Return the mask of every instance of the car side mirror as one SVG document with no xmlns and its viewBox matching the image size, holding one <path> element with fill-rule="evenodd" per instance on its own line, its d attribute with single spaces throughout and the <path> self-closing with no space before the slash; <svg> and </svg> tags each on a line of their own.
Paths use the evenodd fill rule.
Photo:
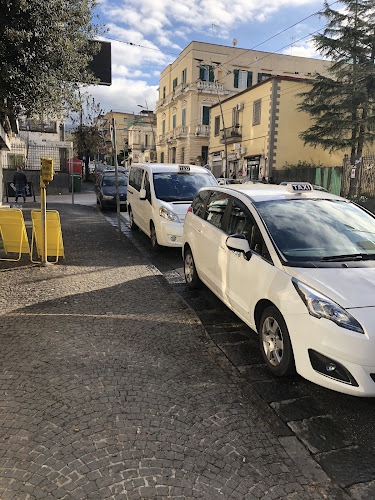
<svg viewBox="0 0 375 500">
<path fill-rule="evenodd" d="M 249 260 L 252 254 L 251 252 L 249 243 L 245 236 L 241 234 L 236 234 L 228 237 L 226 241 L 226 244 L 229 250 L 236 251 L 243 253 L 246 259 Z"/>
<path fill-rule="evenodd" d="M 140 189 L 139 196 L 140 200 L 145 200 L 146 198 L 146 190 L 144 189 Z"/>
</svg>

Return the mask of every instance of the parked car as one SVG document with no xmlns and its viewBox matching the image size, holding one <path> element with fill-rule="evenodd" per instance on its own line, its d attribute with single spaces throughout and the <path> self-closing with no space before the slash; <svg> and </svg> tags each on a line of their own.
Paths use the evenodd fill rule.
<svg viewBox="0 0 375 500">
<path fill-rule="evenodd" d="M 221 177 L 216 179 L 219 185 L 234 184 L 238 184 L 242 183 L 242 181 L 241 179 L 225 178 Z"/>
<path fill-rule="evenodd" d="M 99 204 L 101 210 L 113 209 L 117 208 L 116 176 L 114 171 L 106 170 L 100 174 L 97 180 L 96 187 L 97 204 Z M 125 173 L 118 173 L 118 184 L 120 208 L 122 210 L 126 210 L 127 189 L 128 181 L 128 175 Z"/>
<path fill-rule="evenodd" d="M 202 188 L 195 198 L 185 219 L 182 240 L 185 278 L 188 287 L 195 288 L 202 282 L 210 289 L 251 328 L 257 332 L 264 361 L 272 373 L 277 376 L 291 375 L 296 371 L 308 380 L 330 389 L 357 396 L 375 396 L 375 216 L 361 207 L 341 197 L 313 189 L 309 183 L 290 183 L 286 185 L 232 185 Z"/>
<path fill-rule="evenodd" d="M 210 171 L 203 167 L 190 165 L 146 163 L 137 165 L 133 163 L 130 168 L 127 201 L 128 213 L 131 229 L 139 228 L 150 238 L 152 247 L 157 250 L 159 246 L 180 247 L 184 218 L 193 198 L 202 186 L 217 185 L 217 181 Z"/>
</svg>

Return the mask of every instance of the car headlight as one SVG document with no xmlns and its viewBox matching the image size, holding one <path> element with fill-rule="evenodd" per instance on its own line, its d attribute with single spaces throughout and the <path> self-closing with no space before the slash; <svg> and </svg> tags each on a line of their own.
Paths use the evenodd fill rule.
<svg viewBox="0 0 375 500">
<path fill-rule="evenodd" d="M 332 321 L 344 328 L 364 334 L 364 332 L 360 324 L 352 315 L 339 305 L 327 297 L 306 285 L 294 279 L 292 281 L 294 286 L 308 309 L 309 314 L 318 318 L 324 318 Z"/>
<path fill-rule="evenodd" d="M 164 207 L 161 207 L 159 210 L 159 215 L 164 218 L 170 221 L 175 222 L 181 222 L 178 216 L 173 212 Z"/>
</svg>

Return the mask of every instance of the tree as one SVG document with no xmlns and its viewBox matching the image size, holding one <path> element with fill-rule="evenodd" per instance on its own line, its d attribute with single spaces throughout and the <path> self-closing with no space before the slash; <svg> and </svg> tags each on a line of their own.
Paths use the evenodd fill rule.
<svg viewBox="0 0 375 500">
<path fill-rule="evenodd" d="M 333 62 L 328 71 L 330 76 L 316 75 L 310 90 L 299 95 L 303 98 L 299 109 L 308 113 L 313 118 L 313 124 L 305 131 L 300 134 L 305 143 L 322 147 L 331 151 L 350 151 L 351 165 L 362 155 L 364 147 L 372 144 L 375 140 L 375 29 L 374 24 L 375 4 L 374 0 L 342 0 L 346 10 L 334 11 L 325 1 L 325 9 L 319 14 L 327 18 L 327 25 L 323 33 L 314 36 L 315 45 L 320 53 Z"/>
<path fill-rule="evenodd" d="M 90 99 L 86 96 L 85 107 L 82 106 L 80 111 L 71 115 L 72 128 L 71 133 L 73 137 L 74 150 L 77 151 L 78 156 L 82 161 L 84 158 L 84 171 L 85 179 L 88 180 L 89 176 L 89 163 L 90 159 L 97 155 L 103 146 L 103 137 L 98 126 L 98 120 L 101 113 L 100 104 L 95 103 L 94 98 Z"/>
<path fill-rule="evenodd" d="M 95 0 L 1 0 L 0 8 L 0 113 L 20 115 L 49 115 L 62 116 L 66 110 L 76 109 L 79 104 L 77 91 L 84 85 L 96 83 L 93 75 L 87 68 L 88 63 L 92 60 L 92 56 L 99 51 L 100 45 L 92 42 L 98 35 L 101 27 L 91 22 L 93 9 L 97 5 Z"/>
</svg>

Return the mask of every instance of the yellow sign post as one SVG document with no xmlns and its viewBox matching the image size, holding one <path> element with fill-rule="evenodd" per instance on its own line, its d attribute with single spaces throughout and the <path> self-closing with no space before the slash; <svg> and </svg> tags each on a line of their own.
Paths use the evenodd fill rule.
<svg viewBox="0 0 375 500">
<path fill-rule="evenodd" d="M 53 180 L 54 173 L 53 164 L 53 159 L 49 158 L 41 157 L 41 175 L 40 179 L 41 197 L 41 211 L 42 233 L 42 257 L 41 255 L 42 262 L 42 266 L 47 266 L 48 262 L 47 257 L 47 236 L 46 213 L 46 185 Z"/>
</svg>

